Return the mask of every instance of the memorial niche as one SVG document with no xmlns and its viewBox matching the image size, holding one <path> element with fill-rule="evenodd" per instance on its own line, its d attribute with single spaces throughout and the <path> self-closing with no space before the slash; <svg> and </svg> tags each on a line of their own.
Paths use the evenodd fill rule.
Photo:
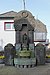
<svg viewBox="0 0 50 75">
<path fill-rule="evenodd" d="M 22 42 L 21 40 L 22 47 L 22 51 L 24 49 L 28 50 L 28 31 L 27 26 L 29 25 L 26 24 L 22 24 L 21 33 L 21 38 Z"/>
<path fill-rule="evenodd" d="M 33 43 L 34 39 L 34 33 L 33 35 L 34 31 L 34 26 L 36 25 L 33 24 L 34 20 L 34 18 L 32 17 L 33 16 L 28 13 L 30 12 L 26 13 L 29 15 L 27 17 L 23 17 L 22 13 L 23 12 L 19 13 L 19 16 L 18 14 L 14 21 L 14 25 L 16 33 L 16 44 L 21 44 L 21 49 L 26 48 L 28 51 L 29 47 L 29 44 L 32 44 L 30 43 L 34 44 L 34 41 Z M 33 21 L 31 22 L 32 19 L 31 18 L 33 18 Z M 20 15 L 21 15 L 21 16 L 20 17 Z M 29 17 L 30 16 L 30 19 Z M 18 18 L 17 19 L 17 17 L 18 17 Z"/>
<path fill-rule="evenodd" d="M 27 43 L 27 37 L 26 32 L 23 36 L 23 43 Z"/>
</svg>

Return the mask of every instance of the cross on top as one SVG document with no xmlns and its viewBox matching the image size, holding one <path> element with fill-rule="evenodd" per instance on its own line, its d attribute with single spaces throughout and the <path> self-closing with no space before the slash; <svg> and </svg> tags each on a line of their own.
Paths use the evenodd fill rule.
<svg viewBox="0 0 50 75">
<path fill-rule="evenodd" d="M 25 11 L 25 0 L 23 0 L 24 8 Z"/>
</svg>

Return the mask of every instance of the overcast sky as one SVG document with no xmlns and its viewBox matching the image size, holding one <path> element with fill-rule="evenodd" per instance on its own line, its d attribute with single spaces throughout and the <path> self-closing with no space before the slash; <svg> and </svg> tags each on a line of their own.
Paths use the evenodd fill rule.
<svg viewBox="0 0 50 75">
<path fill-rule="evenodd" d="M 35 17 L 36 19 L 38 16 L 39 21 L 40 20 L 46 25 L 47 29 L 47 38 L 50 39 L 50 0 L 26 0 L 26 10 L 30 11 Z M 22 10 L 23 10 L 23 0 L 0 0 L 0 14 L 3 13 L 10 11 L 13 11 L 11 10 L 18 12 Z"/>
</svg>

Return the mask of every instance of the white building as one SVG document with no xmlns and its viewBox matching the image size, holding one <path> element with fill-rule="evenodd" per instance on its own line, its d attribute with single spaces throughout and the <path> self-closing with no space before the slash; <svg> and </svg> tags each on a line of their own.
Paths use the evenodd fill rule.
<svg viewBox="0 0 50 75">
<path fill-rule="evenodd" d="M 1 14 L 0 15 L 0 46 L 3 48 L 5 48 L 3 47 L 9 43 L 12 43 L 14 46 L 15 42 L 15 33 L 14 24 L 14 20 L 15 16 L 19 13 L 12 11 L 8 12 L 5 13 Z M 34 35 L 34 42 L 38 43 L 36 42 L 42 42 L 46 43 L 47 37 L 47 32 L 46 25 L 44 25 L 40 20 L 36 20 L 35 18 L 35 24 L 36 24 L 35 28 L 34 32 L 35 30 Z"/>
</svg>

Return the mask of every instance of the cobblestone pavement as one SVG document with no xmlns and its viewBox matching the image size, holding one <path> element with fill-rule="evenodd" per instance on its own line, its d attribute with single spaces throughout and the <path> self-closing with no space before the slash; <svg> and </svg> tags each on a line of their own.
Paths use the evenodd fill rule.
<svg viewBox="0 0 50 75">
<path fill-rule="evenodd" d="M 50 75 L 50 63 L 45 64 L 47 65 L 43 65 L 32 68 L 18 68 L 10 66 L 5 66 L 0 64 L 0 75 Z"/>
</svg>

